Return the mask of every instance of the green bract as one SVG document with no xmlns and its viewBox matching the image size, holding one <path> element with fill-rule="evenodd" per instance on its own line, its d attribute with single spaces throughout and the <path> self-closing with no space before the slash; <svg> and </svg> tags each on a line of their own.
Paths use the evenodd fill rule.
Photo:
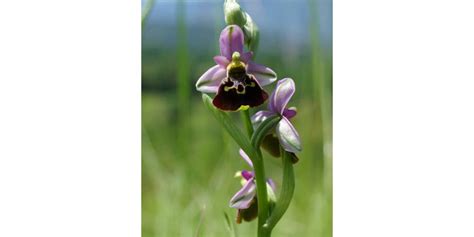
<svg viewBox="0 0 474 237">
<path fill-rule="evenodd" d="M 224 11 L 225 21 L 227 25 L 237 25 L 242 28 L 245 36 L 245 43 L 250 51 L 253 51 L 255 56 L 257 50 L 259 39 L 259 31 L 258 27 L 249 14 L 241 9 L 240 5 L 234 0 L 225 0 L 224 5 Z"/>
</svg>

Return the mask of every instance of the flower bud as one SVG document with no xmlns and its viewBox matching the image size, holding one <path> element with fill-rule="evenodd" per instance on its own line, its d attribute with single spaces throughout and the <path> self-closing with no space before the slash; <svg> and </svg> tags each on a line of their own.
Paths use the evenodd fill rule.
<svg viewBox="0 0 474 237">
<path fill-rule="evenodd" d="M 246 209 L 238 209 L 238 211 L 236 221 L 239 225 L 242 221 L 242 219 L 247 222 L 249 222 L 255 219 L 258 215 L 258 204 L 257 197 L 254 197 L 251 202 L 250 206 Z M 269 209 L 271 211 L 273 210 L 276 204 L 277 199 L 274 191 L 272 186 L 267 182 L 267 194 Z"/>
<path fill-rule="evenodd" d="M 257 26 L 248 13 L 242 10 L 239 4 L 234 0 L 225 0 L 224 5 L 224 9 L 225 21 L 227 25 L 232 25 L 234 24 L 239 26 L 243 30 L 245 37 L 245 43 L 250 51 L 254 51 L 254 56 L 258 47 L 259 37 L 259 30 Z"/>
<path fill-rule="evenodd" d="M 245 12 L 242 11 L 240 5 L 234 0 L 226 0 L 224 3 L 224 9 L 225 21 L 227 25 L 231 25 L 234 24 L 240 26 L 238 27 L 242 27 L 245 25 L 246 21 L 246 17 Z"/>
<path fill-rule="evenodd" d="M 257 26 L 252 19 L 248 13 L 244 13 L 246 14 L 246 23 L 243 28 L 244 33 L 245 37 L 245 42 L 250 51 L 256 52 L 258 47 L 259 39 L 259 30 Z"/>
</svg>

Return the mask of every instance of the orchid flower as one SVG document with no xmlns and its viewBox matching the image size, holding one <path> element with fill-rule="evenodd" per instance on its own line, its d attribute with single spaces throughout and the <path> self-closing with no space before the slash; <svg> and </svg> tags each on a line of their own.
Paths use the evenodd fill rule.
<svg viewBox="0 0 474 237">
<path fill-rule="evenodd" d="M 243 106 L 254 107 L 263 104 L 268 97 L 268 94 L 261 87 L 270 84 L 276 80 L 276 73 L 268 67 L 251 62 L 253 52 L 244 52 L 244 34 L 240 27 L 236 25 L 229 25 L 221 32 L 219 41 L 220 51 L 220 55 L 213 57 L 216 65 L 207 70 L 198 80 L 196 84 L 196 90 L 206 93 L 218 93 L 213 100 L 213 105 L 222 110 L 229 111 L 234 111 L 238 110 Z"/>
<path fill-rule="evenodd" d="M 231 199 L 229 203 L 230 207 L 238 209 L 237 219 L 237 223 L 241 223 L 242 218 L 247 222 L 253 220 L 257 216 L 258 210 L 256 191 L 255 176 L 254 171 L 242 170 L 237 173 L 235 177 L 241 177 L 243 186 Z M 267 178 L 267 187 L 268 197 L 271 202 L 275 202 L 276 198 L 274 193 L 275 187 L 273 180 Z M 239 151 L 241 157 L 253 168 L 253 165 L 250 159 L 244 151 L 241 148 Z"/>
<path fill-rule="evenodd" d="M 269 111 L 260 111 L 253 115 L 251 119 L 253 124 L 255 126 L 262 122 L 269 117 L 276 114 L 283 117 L 275 127 L 275 132 L 281 146 L 287 151 L 293 153 L 301 151 L 301 143 L 299 135 L 289 119 L 295 116 L 297 112 L 295 107 L 286 108 L 287 105 L 295 91 L 295 82 L 290 78 L 285 78 L 278 81 L 275 89 L 271 94 L 268 106 Z"/>
</svg>

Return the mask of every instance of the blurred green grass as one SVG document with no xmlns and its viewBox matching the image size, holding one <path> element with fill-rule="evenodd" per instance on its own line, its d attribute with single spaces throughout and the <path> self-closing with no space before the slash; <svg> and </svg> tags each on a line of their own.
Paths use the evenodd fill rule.
<svg viewBox="0 0 474 237">
<path fill-rule="evenodd" d="M 214 33 L 205 47 L 195 48 L 187 46 L 185 22 L 182 17 L 185 11 L 179 11 L 177 38 L 177 45 L 173 47 L 157 43 L 157 48 L 144 48 L 142 52 L 142 236 L 148 237 L 163 236 L 231 236 L 226 227 L 224 211 L 235 221 L 236 211 L 228 207 L 228 201 L 240 187 L 240 181 L 233 177 L 236 171 L 248 168 L 245 162 L 239 157 L 237 145 L 218 124 L 202 103 L 200 93 L 194 91 L 194 84 L 201 74 L 214 64 L 212 57 L 218 53 L 217 38 L 223 25 L 221 16 L 213 16 L 217 19 Z M 296 187 L 294 197 L 288 211 L 273 231 L 273 236 L 332 236 L 332 156 L 331 152 L 332 122 L 332 50 L 321 46 L 316 26 L 314 22 L 307 25 L 311 32 L 310 48 L 293 48 L 289 51 L 273 45 L 265 44 L 265 34 L 262 35 L 261 50 L 256 61 L 275 70 L 279 78 L 290 77 L 295 80 L 297 87 L 296 93 L 289 105 L 298 107 L 298 115 L 292 120 L 303 141 L 303 150 L 299 155 L 300 161 L 295 165 Z M 281 182 L 281 169 L 280 161 L 263 152 L 267 175 L 275 180 L 278 186 Z M 256 236 L 256 222 L 237 224 L 237 236 Z M 286 45 L 285 40 L 276 41 L 277 45 Z M 274 85 L 265 88 L 270 94 Z M 239 115 L 234 113 L 234 119 L 238 122 Z M 252 114 L 258 109 L 252 109 Z"/>
<path fill-rule="evenodd" d="M 160 94 L 144 94 L 142 98 L 142 122 L 143 126 L 142 137 L 142 208 L 143 236 L 195 236 L 201 222 L 200 236 L 229 236 L 225 225 L 223 212 L 227 212 L 231 217 L 235 219 L 235 210 L 228 207 L 228 201 L 240 187 L 239 180 L 232 177 L 236 171 L 248 168 L 238 155 L 238 147 L 220 127 L 198 98 L 194 98 L 189 121 L 190 133 L 189 144 L 178 144 L 177 139 L 174 108 L 174 95 L 162 93 Z M 294 122 L 303 140 L 304 151 L 299 154 L 300 162 L 295 165 L 296 181 L 296 189 L 294 199 L 287 213 L 274 231 L 273 236 L 332 236 L 332 159 L 323 160 L 318 142 L 320 138 L 316 121 L 311 113 L 312 101 L 301 99 L 296 105 L 299 109 L 299 114 L 294 118 Z M 281 183 L 280 164 L 278 160 L 265 154 L 268 175 L 276 180 L 277 184 Z M 238 226 L 238 236 L 254 236 L 256 228 L 255 223 L 244 223 Z M 185 146 L 190 149 L 190 155 L 186 157 L 177 157 L 177 151 Z"/>
</svg>

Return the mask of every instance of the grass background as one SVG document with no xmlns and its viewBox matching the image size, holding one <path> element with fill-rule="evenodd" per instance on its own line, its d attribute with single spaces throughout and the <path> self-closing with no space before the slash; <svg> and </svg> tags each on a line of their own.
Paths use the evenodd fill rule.
<svg viewBox="0 0 474 237">
<path fill-rule="evenodd" d="M 222 9 L 222 1 L 157 1 L 153 6 L 142 33 L 142 236 L 230 236 L 223 213 L 228 215 L 236 228 L 237 236 L 256 236 L 256 222 L 235 224 L 236 211 L 228 207 L 228 201 L 240 187 L 239 179 L 233 178 L 236 171 L 249 168 L 238 155 L 238 147 L 208 112 L 202 103 L 199 93 L 193 89 L 198 77 L 214 64 L 212 57 L 218 54 L 218 39 L 220 31 L 225 27 Z M 279 78 L 290 77 L 296 81 L 297 91 L 289 105 L 298 107 L 298 115 L 292 120 L 303 141 L 303 150 L 299 155 L 300 161 L 295 165 L 296 185 L 294 198 L 287 213 L 274 229 L 272 236 L 332 236 L 332 54 L 332 3 L 326 0 L 316 1 L 281 1 L 241 1 L 241 5 L 259 25 L 261 32 L 259 51 L 255 61 L 270 67 L 277 73 Z M 264 152 L 267 177 L 272 177 L 279 186 L 281 182 L 281 162 Z M 273 90 L 273 85 L 265 88 L 268 93 Z M 252 108 L 251 113 L 258 111 Z M 236 123 L 239 117 L 235 114 Z"/>
</svg>

